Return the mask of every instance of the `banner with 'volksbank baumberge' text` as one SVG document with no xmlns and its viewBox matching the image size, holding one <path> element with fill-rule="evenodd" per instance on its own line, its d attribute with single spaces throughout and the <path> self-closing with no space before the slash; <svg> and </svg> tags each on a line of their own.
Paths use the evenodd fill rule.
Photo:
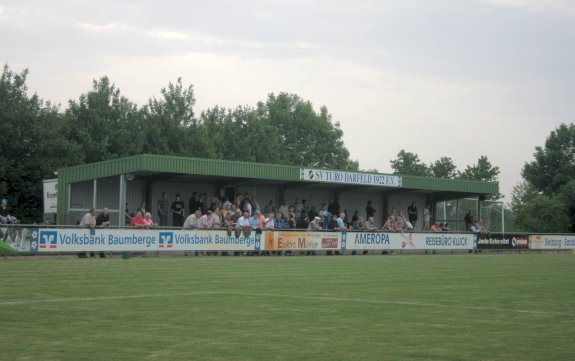
<svg viewBox="0 0 575 361">
<path fill-rule="evenodd" d="M 128 229 L 39 229 L 32 232 L 30 247 L 31 252 L 70 252 L 103 251 L 109 252 L 120 251 L 207 251 L 211 250 L 216 251 L 220 250 L 233 251 L 256 251 L 260 249 L 260 234 L 253 233 L 247 237 L 241 234 L 238 238 L 233 233 L 230 237 L 225 230 L 150 230 Z"/>
<path fill-rule="evenodd" d="M 475 235 L 471 234 L 439 233 L 409 233 L 399 232 L 395 233 L 381 232 L 347 232 L 342 235 L 342 243 L 347 250 L 451 250 L 473 250 Z"/>
</svg>

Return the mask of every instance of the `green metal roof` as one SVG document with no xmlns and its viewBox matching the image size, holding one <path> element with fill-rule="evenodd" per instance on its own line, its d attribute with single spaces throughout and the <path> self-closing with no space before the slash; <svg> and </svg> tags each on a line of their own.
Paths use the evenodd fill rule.
<svg viewBox="0 0 575 361">
<path fill-rule="evenodd" d="M 81 165 L 60 169 L 58 173 L 59 186 L 64 187 L 71 183 L 129 173 L 143 172 L 174 173 L 207 176 L 240 178 L 300 182 L 300 172 L 302 167 L 297 166 L 223 160 L 173 156 L 155 155 L 144 154 L 94 163 Z M 489 182 L 469 181 L 400 175 L 402 179 L 402 189 L 437 191 L 477 194 L 493 194 L 499 192 L 499 186 L 497 182 Z M 59 192 L 59 196 L 67 197 L 66 192 Z M 61 205 L 63 199 L 59 199 Z"/>
</svg>

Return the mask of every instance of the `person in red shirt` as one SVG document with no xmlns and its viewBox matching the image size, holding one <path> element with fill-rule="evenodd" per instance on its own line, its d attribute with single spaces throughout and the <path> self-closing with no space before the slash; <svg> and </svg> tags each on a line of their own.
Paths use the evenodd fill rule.
<svg viewBox="0 0 575 361">
<path fill-rule="evenodd" d="M 137 211 L 136 215 L 132 218 L 130 225 L 131 227 L 138 228 L 147 228 L 148 226 L 145 222 L 144 218 L 141 211 Z"/>
</svg>

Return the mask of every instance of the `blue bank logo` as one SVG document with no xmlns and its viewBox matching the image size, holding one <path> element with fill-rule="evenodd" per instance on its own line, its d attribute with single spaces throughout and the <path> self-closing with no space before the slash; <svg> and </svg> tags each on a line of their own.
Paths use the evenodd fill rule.
<svg viewBox="0 0 575 361">
<path fill-rule="evenodd" d="M 39 236 L 39 248 L 42 249 L 53 249 L 57 248 L 57 231 L 40 231 Z"/>
<path fill-rule="evenodd" d="M 173 248 L 173 242 L 174 238 L 173 236 L 173 232 L 160 232 L 159 235 L 159 248 Z"/>
</svg>

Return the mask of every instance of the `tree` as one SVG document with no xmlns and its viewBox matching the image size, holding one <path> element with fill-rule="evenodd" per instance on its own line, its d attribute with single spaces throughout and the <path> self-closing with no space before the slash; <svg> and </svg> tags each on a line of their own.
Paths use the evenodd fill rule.
<svg viewBox="0 0 575 361">
<path fill-rule="evenodd" d="M 29 96 L 26 84 L 28 70 L 24 70 L 18 75 L 5 66 L 0 79 L 0 143 L 2 147 L 0 153 L 0 194 L 6 195 L 18 218 L 25 222 L 41 220 L 42 216 L 42 179 L 54 178 L 54 171 L 60 167 L 74 164 L 79 161 L 78 153 L 79 148 L 65 138 L 63 130 L 63 120 L 57 108 L 48 103 L 44 103 L 36 94 Z"/>
<path fill-rule="evenodd" d="M 560 187 L 575 178 L 575 124 L 561 124 L 557 129 L 551 132 L 545 143 L 545 148 L 537 146 L 534 154 L 535 160 L 524 165 L 522 173 L 524 179 L 531 183 L 536 189 L 542 191 L 546 194 L 553 194 L 559 191 Z"/>
<path fill-rule="evenodd" d="M 486 182 L 497 182 L 500 171 L 499 166 L 493 166 L 486 156 L 480 156 L 477 163 L 470 166 L 467 166 L 465 170 L 459 174 L 459 178 L 463 180 L 479 181 Z M 499 193 L 497 193 L 486 198 L 493 200 L 501 198 L 503 196 Z"/>
<path fill-rule="evenodd" d="M 430 176 L 430 171 L 426 164 L 422 162 L 417 154 L 405 151 L 403 148 L 397 155 L 397 158 L 390 161 L 394 174 L 404 175 L 423 176 Z"/>
<path fill-rule="evenodd" d="M 351 160 L 349 152 L 343 143 L 343 133 L 338 122 L 333 123 L 332 118 L 326 107 L 321 107 L 319 113 L 316 113 L 311 102 L 303 100 L 295 94 L 281 93 L 276 96 L 272 92 L 265 103 L 260 102 L 257 107 L 259 115 L 267 119 L 280 137 L 280 143 L 284 158 L 288 164 L 349 170 L 355 170 L 359 168 L 358 162 Z"/>
<path fill-rule="evenodd" d="M 457 168 L 453 161 L 451 157 L 441 157 L 440 159 L 429 165 L 430 172 L 433 177 L 442 178 L 453 179 L 457 177 L 458 173 Z"/>
</svg>

